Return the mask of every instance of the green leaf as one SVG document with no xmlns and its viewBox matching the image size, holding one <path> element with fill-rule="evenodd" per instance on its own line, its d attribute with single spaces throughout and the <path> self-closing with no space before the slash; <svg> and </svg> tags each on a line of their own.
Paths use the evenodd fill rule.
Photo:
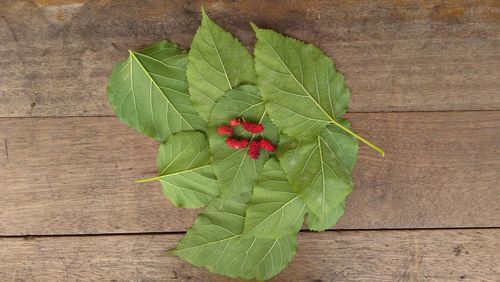
<svg viewBox="0 0 500 282">
<path fill-rule="evenodd" d="M 256 185 L 253 191 L 253 196 L 248 206 L 246 214 L 244 233 L 251 236 L 276 239 L 291 234 L 296 234 L 301 228 L 306 210 L 306 207 L 302 199 L 302 195 L 295 193 L 288 181 L 282 168 L 276 159 L 269 159 L 266 163 L 258 178 Z"/>
<path fill-rule="evenodd" d="M 299 142 L 298 140 L 285 134 L 281 133 L 280 135 L 280 139 L 278 145 L 274 154 L 279 158 L 284 154 L 290 150 L 296 148 L 296 147 Z"/>
<path fill-rule="evenodd" d="M 174 250 L 170 251 L 194 265 L 205 267 L 212 272 L 236 278 L 267 280 L 277 274 L 289 264 L 296 252 L 296 243 L 295 234 L 286 236 L 279 239 L 255 238 L 242 239 L 242 234 L 246 205 L 242 200 L 215 198 L 198 217 L 193 225 Z"/>
<path fill-rule="evenodd" d="M 210 153 L 207 139 L 203 133 L 194 131 L 187 131 L 174 134 L 164 143 L 160 145 L 157 161 L 157 165 L 159 173 L 158 177 L 140 180 L 137 182 L 143 182 L 153 180 L 159 180 L 162 186 L 164 194 L 171 200 L 174 205 L 178 207 L 197 208 L 204 206 L 220 193 L 212 165 L 210 163 Z"/>
<path fill-rule="evenodd" d="M 332 226 L 327 226 L 319 227 L 320 223 L 326 223 L 332 222 L 332 210 L 345 200 L 346 196 L 352 191 L 353 183 L 352 185 L 351 173 L 357 157 L 358 148 L 358 144 L 356 140 L 341 130 L 332 126 L 328 126 L 322 130 L 318 136 L 314 140 L 299 141 L 294 149 L 292 149 L 280 157 L 280 162 L 296 192 L 304 194 L 304 200 L 309 210 L 313 212 L 315 216 L 320 218 L 315 220 L 314 229 L 325 229 Z M 346 121 L 340 121 L 346 128 L 350 127 Z"/>
<path fill-rule="evenodd" d="M 169 41 L 161 41 L 141 51 L 131 51 L 128 59 L 117 64 L 114 68 L 108 82 L 107 92 L 110 103 L 117 116 L 130 127 L 150 137 L 163 141 L 173 133 L 185 130 L 206 130 L 206 124 L 193 107 L 188 92 L 185 67 L 187 63 L 187 56 L 181 48 Z"/>
<path fill-rule="evenodd" d="M 189 83 L 189 89 L 194 106 L 205 120 L 208 120 L 210 112 L 217 101 L 221 97 L 228 91 L 241 84 L 256 84 L 256 76 L 253 65 L 253 60 L 251 55 L 248 51 L 239 41 L 208 18 L 205 12 L 202 9 L 202 22 L 194 37 L 189 55 L 189 61 L 187 69 L 187 75 Z"/>
<path fill-rule="evenodd" d="M 313 212 L 308 212 L 307 219 L 307 223 L 309 230 L 314 231 L 323 231 L 335 225 L 338 221 L 343 215 L 345 210 L 345 200 L 338 205 L 332 208 L 328 211 L 321 217 L 316 216 Z"/>
<path fill-rule="evenodd" d="M 316 47 L 282 35 L 272 30 L 260 29 L 253 25 L 257 38 L 254 52 L 256 61 L 255 66 L 259 81 L 258 85 L 271 118 L 284 133 L 302 140 L 315 138 L 324 127 L 329 124 L 334 124 L 376 150 L 383 155 L 383 151 L 379 148 L 340 124 L 338 120 L 347 111 L 350 93 L 345 84 L 343 76 L 335 70 L 333 63 L 321 50 Z"/>
<path fill-rule="evenodd" d="M 277 128 L 271 123 L 267 117 L 264 104 L 259 95 L 257 88 L 252 85 L 243 85 L 229 91 L 215 106 L 210 117 L 209 139 L 212 155 L 212 162 L 221 188 L 221 192 L 225 197 L 229 197 L 251 191 L 254 186 L 256 177 L 262 168 L 268 156 L 267 152 L 262 151 L 260 159 L 254 160 L 247 155 L 247 148 L 243 149 L 236 149 L 228 147 L 225 143 L 225 138 L 218 135 L 216 131 L 217 126 L 227 123 L 231 118 L 240 117 L 246 120 L 263 123 L 265 130 L 259 134 L 252 134 L 245 132 L 239 128 L 236 129 L 235 136 L 241 138 L 247 138 L 251 140 L 255 138 L 264 137 L 274 142 L 278 140 L 279 132 Z"/>
<path fill-rule="evenodd" d="M 357 161 L 359 145 L 357 140 L 340 128 L 336 126 L 327 126 L 321 133 L 326 141 L 326 142 L 330 142 L 330 147 L 334 153 L 336 157 L 346 170 L 351 174 Z M 337 122 L 346 128 L 351 129 L 351 125 L 346 119 L 341 119 Z"/>
</svg>

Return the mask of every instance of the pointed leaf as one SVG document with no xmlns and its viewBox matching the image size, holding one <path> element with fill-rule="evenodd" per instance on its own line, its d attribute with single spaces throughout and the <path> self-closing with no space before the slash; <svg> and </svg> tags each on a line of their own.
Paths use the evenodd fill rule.
<svg viewBox="0 0 500 282">
<path fill-rule="evenodd" d="M 384 156 L 384 151 L 380 148 L 339 123 L 339 119 L 347 110 L 350 93 L 345 84 L 343 76 L 335 70 L 333 63 L 319 48 L 282 35 L 272 30 L 260 29 L 252 24 L 258 39 L 254 50 L 256 71 L 258 76 L 258 84 L 267 108 L 270 117 L 283 132 L 300 140 L 314 138 L 327 124 L 334 124 L 349 134 L 363 142 Z"/>
<path fill-rule="evenodd" d="M 160 145 L 157 161 L 159 176 L 152 178 L 138 181 L 160 180 L 165 196 L 170 199 L 175 206 L 189 208 L 198 208 L 205 205 L 218 195 L 219 189 L 212 165 L 210 163 L 210 155 L 208 143 L 206 137 L 203 133 L 194 131 L 187 131 L 174 134 L 164 143 Z"/>
<path fill-rule="evenodd" d="M 203 118 L 207 120 L 211 111 L 217 100 L 221 97 L 229 90 L 241 84 L 247 83 L 256 84 L 256 75 L 254 70 L 252 57 L 248 51 L 239 41 L 208 18 L 204 11 L 202 11 L 202 22 L 194 37 L 189 55 L 189 61 L 187 69 L 187 73 L 189 84 L 189 90 L 195 107 Z"/>
<path fill-rule="evenodd" d="M 336 71 L 331 60 L 320 50 L 313 46 L 285 36 L 271 30 L 255 28 L 257 39 L 255 48 L 256 68 L 259 80 L 259 87 L 266 102 L 269 114 L 273 120 L 285 133 L 300 139 L 307 139 L 316 136 L 322 128 L 345 113 L 347 109 L 350 93 L 345 85 L 343 76 Z"/>
<path fill-rule="evenodd" d="M 306 208 L 301 195 L 295 192 L 289 183 L 279 163 L 276 159 L 269 159 L 266 163 L 258 178 L 251 201 L 249 203 L 246 214 L 244 231 L 245 235 L 266 238 L 280 238 L 292 234 L 296 234 L 300 229 L 302 225 Z"/>
<path fill-rule="evenodd" d="M 331 217 L 332 210 L 345 200 L 346 196 L 352 191 L 352 183 L 351 174 L 357 155 L 358 143 L 354 138 L 341 131 L 332 126 L 328 126 L 322 130 L 315 140 L 307 141 L 299 141 L 295 149 L 290 150 L 280 158 L 280 162 L 296 192 L 300 193 L 304 193 L 304 200 L 309 210 L 313 212 L 316 217 L 325 222 L 332 222 Z M 342 122 L 347 128 L 349 124 Z"/>
<path fill-rule="evenodd" d="M 277 274 L 289 264 L 296 252 L 296 243 L 295 234 L 286 236 L 280 239 L 255 238 L 241 239 L 246 205 L 242 201 L 217 198 L 205 208 L 205 210 L 198 217 L 193 225 L 172 252 L 187 261 L 197 266 L 203 266 L 213 272 L 235 278 L 267 280 Z"/>
<path fill-rule="evenodd" d="M 205 130 L 206 124 L 193 107 L 188 92 L 185 67 L 187 62 L 187 56 L 181 48 L 170 42 L 162 41 L 140 51 L 131 51 L 128 59 L 116 65 L 109 79 L 107 91 L 109 100 L 117 116 L 130 127 L 148 136 L 161 141 L 165 140 L 173 133 L 185 130 Z"/>
<path fill-rule="evenodd" d="M 216 105 L 210 117 L 209 141 L 212 154 L 214 168 L 221 188 L 221 194 L 228 197 L 251 191 L 255 183 L 255 179 L 262 168 L 268 156 L 268 152 L 262 151 L 259 159 L 255 160 L 251 159 L 247 153 L 248 148 L 240 149 L 229 148 L 225 143 L 225 138 L 218 135 L 216 131 L 217 126 L 228 123 L 231 118 L 240 117 L 250 121 L 259 122 L 263 124 L 266 130 L 259 134 L 252 134 L 244 131 L 238 127 L 235 131 L 235 136 L 239 138 L 246 138 L 250 140 L 261 137 L 267 138 L 274 142 L 277 141 L 279 133 L 276 127 L 272 124 L 266 116 L 265 107 L 256 87 L 252 85 L 242 85 L 228 92 Z"/>
</svg>

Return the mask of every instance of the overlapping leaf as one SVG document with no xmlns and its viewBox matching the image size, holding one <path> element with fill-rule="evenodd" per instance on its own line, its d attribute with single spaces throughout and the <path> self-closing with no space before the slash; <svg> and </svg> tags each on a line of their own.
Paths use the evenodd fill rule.
<svg viewBox="0 0 500 282">
<path fill-rule="evenodd" d="M 277 239 L 292 234 L 296 234 L 300 229 L 302 225 L 306 207 L 302 199 L 302 195 L 295 192 L 289 183 L 282 168 L 276 159 L 270 158 L 266 163 L 258 178 L 251 201 L 249 202 L 246 214 L 244 233 L 251 236 Z"/>
<path fill-rule="evenodd" d="M 235 278 L 255 279 L 264 280 L 268 279 L 280 272 L 292 259 L 296 251 L 296 243 L 295 234 L 286 236 L 279 239 L 255 238 L 242 238 L 246 204 L 244 199 L 239 198 L 227 199 L 217 198 L 207 206 L 173 251 L 169 251 L 197 266 L 203 266 L 213 272 Z"/>
<path fill-rule="evenodd" d="M 118 117 L 129 126 L 150 137 L 163 141 L 173 133 L 185 130 L 205 130 L 206 124 L 193 107 L 188 92 L 185 67 L 187 62 L 187 55 L 181 48 L 174 44 L 166 41 L 162 41 L 140 51 L 131 51 L 128 59 L 115 66 L 109 80 L 107 91 L 109 101 Z"/>
<path fill-rule="evenodd" d="M 251 160 L 247 154 L 247 148 L 238 150 L 228 147 L 225 143 L 225 139 L 216 133 L 216 127 L 222 124 L 227 124 L 231 118 L 240 117 L 246 120 L 264 123 L 265 129 L 261 134 L 252 134 L 236 129 L 235 134 L 236 137 L 244 137 L 250 140 L 264 136 L 273 141 L 277 141 L 279 132 L 266 116 L 265 107 L 256 87 L 251 85 L 244 85 L 231 90 L 216 104 L 210 117 L 209 126 L 209 138 L 212 155 L 212 160 L 221 190 L 221 194 L 226 197 L 230 197 L 251 191 L 255 183 L 255 179 L 262 168 L 268 156 L 264 151 L 258 160 Z"/>
<path fill-rule="evenodd" d="M 257 41 L 254 52 L 256 61 L 255 65 L 259 81 L 259 88 L 264 99 L 271 118 L 284 132 L 299 139 L 306 139 L 315 138 L 323 127 L 336 120 L 347 111 L 350 93 L 345 85 L 343 76 L 336 71 L 331 60 L 320 50 L 313 46 L 282 35 L 272 30 L 262 29 L 253 26 L 257 37 Z"/>
<path fill-rule="evenodd" d="M 382 150 L 356 134 L 341 116 L 346 112 L 350 95 L 342 75 L 336 71 L 331 60 L 316 47 L 282 35 L 271 30 L 260 29 L 253 25 L 257 38 L 255 49 L 255 70 L 252 56 L 239 41 L 216 24 L 203 12 L 202 22 L 193 40 L 189 56 L 175 44 L 163 41 L 137 52 L 131 51 L 129 58 L 115 67 L 108 83 L 108 97 L 118 117 L 129 126 L 162 142 L 157 161 L 159 176 L 143 180 L 159 180 L 166 196 L 178 207 L 198 208 L 207 205 L 175 249 L 169 251 L 193 264 L 230 277 L 261 280 L 268 279 L 280 272 L 292 260 L 296 250 L 296 234 L 300 230 L 306 213 L 309 230 L 321 231 L 333 226 L 344 213 L 346 197 L 352 190 L 352 171 L 358 154 L 358 144 L 356 138 L 383 154 Z M 264 124 L 265 130 L 260 134 L 251 134 L 239 128 L 235 129 L 234 137 L 252 140 L 265 137 L 279 146 L 270 159 L 268 153 L 263 151 L 260 159 L 252 160 L 247 154 L 247 149 L 236 149 L 226 146 L 225 139 L 216 133 L 217 127 L 236 117 Z"/>
<path fill-rule="evenodd" d="M 202 22 L 194 37 L 189 55 L 189 61 L 187 69 L 187 75 L 189 83 L 189 89 L 195 107 L 203 118 L 207 120 L 213 107 L 219 98 L 223 96 L 228 91 L 241 84 L 256 84 L 256 76 L 253 65 L 253 60 L 247 49 L 234 37 L 212 21 L 208 17 L 204 11 L 202 11 Z"/>
<path fill-rule="evenodd" d="M 162 186 L 164 194 L 170 199 L 175 206 L 189 208 L 198 208 L 204 206 L 219 194 L 219 190 L 213 167 L 210 163 L 210 155 L 207 138 L 203 133 L 194 131 L 187 131 L 174 134 L 164 143 L 160 145 L 157 161 L 157 165 L 159 173 L 158 177 L 141 180 L 139 182 L 154 180 L 159 180 Z"/>
<path fill-rule="evenodd" d="M 314 140 L 299 141 L 294 149 L 287 152 L 280 157 L 280 162 L 296 192 L 304 194 L 304 199 L 309 211 L 313 213 L 316 218 L 312 222 L 314 230 L 323 230 L 331 227 L 330 223 L 335 221 L 333 219 L 338 212 L 336 209 L 345 199 L 348 194 L 352 191 L 352 182 L 351 175 L 353 167 L 357 157 L 358 144 L 356 140 L 342 131 L 333 126 L 329 126 L 324 128 Z M 346 121 L 341 121 L 344 126 L 349 127 Z"/>
</svg>

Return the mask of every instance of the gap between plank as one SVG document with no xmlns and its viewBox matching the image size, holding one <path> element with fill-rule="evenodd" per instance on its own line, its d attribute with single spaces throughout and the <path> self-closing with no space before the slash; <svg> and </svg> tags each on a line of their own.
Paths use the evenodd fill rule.
<svg viewBox="0 0 500 282">
<path fill-rule="evenodd" d="M 105 233 L 83 234 L 56 234 L 48 235 L 50 234 L 38 235 L 0 235 L 0 239 L 19 238 L 23 238 L 27 240 L 36 238 L 59 237 L 87 237 L 110 236 L 130 236 L 153 235 L 183 235 L 187 232 L 183 231 L 175 231 L 171 232 L 143 232 Z M 332 233 L 355 232 L 378 232 L 405 231 L 430 231 L 453 230 L 493 230 L 500 229 L 500 226 L 496 227 L 458 227 L 436 228 L 405 228 L 371 229 L 335 229 L 327 230 L 322 232 L 318 232 L 306 230 L 301 230 L 300 233 L 323 233 L 327 232 Z"/>
<path fill-rule="evenodd" d="M 391 113 L 395 114 L 416 113 L 458 113 L 481 112 L 500 112 L 500 109 L 488 109 L 486 110 L 447 110 L 425 111 L 419 111 L 415 110 L 415 111 L 410 110 L 404 111 L 364 111 L 348 112 L 345 114 L 380 114 Z M 116 115 L 68 115 L 66 116 L 0 116 L 0 120 L 5 119 L 52 119 L 73 118 L 103 118 L 116 117 Z"/>
</svg>

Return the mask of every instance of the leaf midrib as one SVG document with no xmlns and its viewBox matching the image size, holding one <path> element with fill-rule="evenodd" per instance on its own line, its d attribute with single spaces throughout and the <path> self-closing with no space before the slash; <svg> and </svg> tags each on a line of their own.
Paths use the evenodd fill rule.
<svg viewBox="0 0 500 282">
<path fill-rule="evenodd" d="M 137 183 L 147 182 L 157 180 L 161 180 L 164 178 L 171 177 L 169 176 L 179 175 L 190 172 L 198 170 L 203 168 L 212 166 L 212 164 L 208 164 L 210 165 L 205 165 L 193 168 L 180 171 L 168 174 L 161 175 L 149 178 L 145 178 L 136 180 Z"/>
<path fill-rule="evenodd" d="M 325 184 L 326 184 L 325 175 L 325 170 L 324 166 L 326 165 L 326 166 L 337 179 L 339 182 L 343 182 L 341 180 L 329 165 L 324 162 L 323 157 L 322 151 L 321 147 L 322 147 L 321 143 L 325 144 L 325 146 L 329 149 L 328 145 L 323 138 L 322 138 L 318 135 L 317 139 L 318 143 L 319 153 L 321 165 L 322 185 L 322 200 L 321 209 L 323 212 L 328 208 L 325 208 L 326 198 L 325 194 L 327 188 Z"/>
<path fill-rule="evenodd" d="M 238 237 L 240 237 L 243 235 L 241 234 L 237 234 L 226 238 L 215 241 L 210 241 L 206 243 L 190 247 L 186 248 L 183 248 L 178 250 L 174 250 L 174 252 L 178 252 L 186 250 L 194 249 L 198 248 L 202 248 L 208 245 L 215 244 L 220 242 L 229 241 Z"/>
<path fill-rule="evenodd" d="M 212 31 L 210 26 L 211 25 L 207 24 L 207 28 L 209 32 L 213 45 L 220 63 L 223 69 L 223 72 L 227 82 L 230 90 L 232 89 L 232 85 L 231 84 L 226 70 L 223 62 L 218 50 L 217 46 L 213 37 Z"/>
<path fill-rule="evenodd" d="M 208 190 L 200 190 L 188 188 L 184 187 L 185 186 L 178 185 L 165 181 L 166 183 L 172 187 L 174 187 L 183 191 L 188 191 L 192 193 L 199 194 L 205 196 L 207 195 L 212 196 L 217 196 L 217 193 L 210 193 L 210 191 Z M 194 181 L 190 181 L 192 182 L 198 184 Z M 162 181 L 161 179 L 158 180 Z"/>
<path fill-rule="evenodd" d="M 320 160 L 321 165 L 322 177 L 322 188 L 323 186 L 322 193 L 322 208 L 320 209 L 324 210 L 325 208 L 325 192 L 326 190 L 325 183 L 326 185 L 325 178 L 324 163 L 323 158 L 321 146 L 321 140 L 319 134 L 318 136 L 318 144 Z"/>
<path fill-rule="evenodd" d="M 251 229 L 244 233 L 249 233 L 256 229 L 256 228 L 260 226 L 266 221 L 273 216 L 278 212 L 282 210 L 291 203 L 293 202 L 302 196 L 302 195 L 299 194 L 293 197 L 293 198 L 285 203 L 271 214 L 262 220 L 256 225 Z M 282 221 L 280 218 L 280 222 L 278 223 L 278 227 L 281 223 Z M 283 203 L 282 201 L 281 203 Z"/>
<path fill-rule="evenodd" d="M 213 165 L 211 164 L 207 164 L 209 165 L 205 165 L 189 169 L 188 169 L 181 171 L 168 174 L 162 175 L 159 176 L 158 179 L 162 179 L 164 178 L 173 176 L 190 172 L 194 171 L 208 167 L 210 167 Z"/>
<path fill-rule="evenodd" d="M 351 174 L 347 169 L 343 163 L 339 158 L 336 153 L 334 153 L 332 149 L 330 147 L 328 143 L 320 136 L 318 136 L 321 141 L 323 141 L 323 142 L 327 148 L 336 159 L 337 161 L 340 165 L 350 177 Z M 341 152 L 343 152 L 342 148 L 338 144 L 335 139 L 336 138 L 332 138 L 337 146 L 338 146 Z"/>
</svg>

